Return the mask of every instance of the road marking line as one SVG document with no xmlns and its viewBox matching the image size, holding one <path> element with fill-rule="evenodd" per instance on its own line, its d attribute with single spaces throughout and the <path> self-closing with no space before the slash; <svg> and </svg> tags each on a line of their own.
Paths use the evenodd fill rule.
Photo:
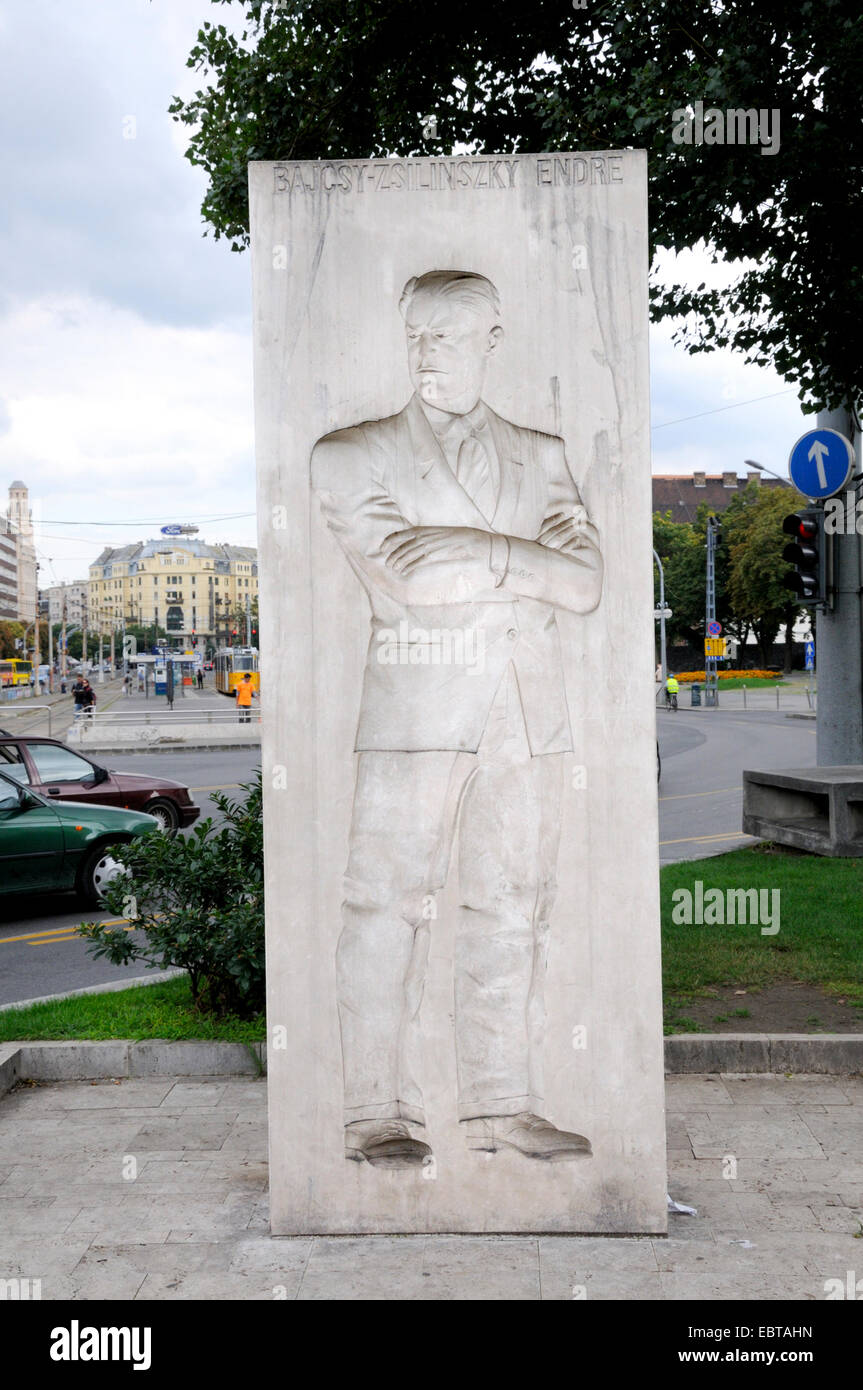
<svg viewBox="0 0 863 1390">
<path fill-rule="evenodd" d="M 39 947 L 54 944 L 58 942 L 62 942 L 83 939 L 78 937 L 77 933 L 72 933 L 66 935 L 54 937 L 50 940 L 34 940 L 29 942 L 30 947 Z M 134 925 L 128 925 L 122 929 L 128 932 L 136 929 Z"/>
<path fill-rule="evenodd" d="M 220 791 L 230 789 L 239 789 L 241 784 L 222 784 L 215 786 L 200 786 L 186 788 L 190 792 Z"/>
<path fill-rule="evenodd" d="M 66 927 L 30 933 L 24 935 L 9 937 L 0 937 L 0 943 L 24 941 L 47 937 L 57 937 L 74 929 L 66 925 Z M 126 924 L 129 919 L 110 919 L 98 925 L 105 926 L 121 926 Z"/>
<path fill-rule="evenodd" d="M 65 935 L 72 928 L 67 927 L 60 929 L 55 929 L 49 932 L 31 933 L 24 935 L 3 938 L 0 944 L 4 944 L 8 942 L 34 941 L 40 938 L 54 938 Z"/>
<path fill-rule="evenodd" d="M 674 794 L 667 796 L 661 796 L 658 800 L 665 801 L 675 799 L 683 799 L 691 797 L 698 797 L 715 795 L 729 792 L 742 790 L 742 784 L 737 786 L 694 793 L 682 794 Z"/>
</svg>

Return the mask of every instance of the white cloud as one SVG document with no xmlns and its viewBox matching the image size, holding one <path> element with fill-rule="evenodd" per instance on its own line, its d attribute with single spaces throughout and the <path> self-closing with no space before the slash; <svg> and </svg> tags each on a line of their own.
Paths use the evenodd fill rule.
<svg viewBox="0 0 863 1390">
<path fill-rule="evenodd" d="M 87 548 L 78 539 L 69 549 L 54 541 L 62 533 L 53 522 L 152 519 L 154 524 L 110 529 L 102 539 L 93 528 L 79 528 L 98 545 L 144 538 L 159 522 L 187 516 L 254 511 L 254 484 L 250 342 L 243 330 L 183 328 L 150 323 L 128 310 L 80 297 L 35 301 L 10 313 L 0 327 L 0 368 L 8 427 L 0 439 L 0 476 L 22 476 L 35 500 L 45 551 L 67 570 Z M 233 521 L 218 528 L 218 537 L 254 543 L 254 523 Z"/>
</svg>

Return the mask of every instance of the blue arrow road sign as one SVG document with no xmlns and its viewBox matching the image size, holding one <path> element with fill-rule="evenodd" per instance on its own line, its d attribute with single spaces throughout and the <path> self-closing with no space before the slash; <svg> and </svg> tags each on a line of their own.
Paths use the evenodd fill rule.
<svg viewBox="0 0 863 1390">
<path fill-rule="evenodd" d="M 834 495 L 844 488 L 854 468 L 855 457 L 853 447 L 845 436 L 831 429 L 815 429 L 804 434 L 794 445 L 789 456 L 789 471 L 793 483 L 804 496 L 814 499 L 823 499 Z"/>
<path fill-rule="evenodd" d="M 805 670 L 814 670 L 815 646 L 811 640 L 805 643 Z"/>
</svg>

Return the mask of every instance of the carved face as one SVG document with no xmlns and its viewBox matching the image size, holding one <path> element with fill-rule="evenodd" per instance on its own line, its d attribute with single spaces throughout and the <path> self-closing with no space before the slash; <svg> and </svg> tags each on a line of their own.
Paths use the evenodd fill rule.
<svg viewBox="0 0 863 1390">
<path fill-rule="evenodd" d="M 413 296 L 406 315 L 406 327 L 409 369 L 414 388 L 426 403 L 454 414 L 465 414 L 475 406 L 480 398 L 489 357 L 495 350 L 503 331 L 489 316 L 454 297 L 420 291 Z"/>
</svg>

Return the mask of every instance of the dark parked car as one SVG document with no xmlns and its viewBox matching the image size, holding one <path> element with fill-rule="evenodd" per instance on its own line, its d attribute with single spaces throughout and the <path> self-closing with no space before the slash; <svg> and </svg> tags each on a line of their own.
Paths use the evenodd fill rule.
<svg viewBox="0 0 863 1390">
<path fill-rule="evenodd" d="M 195 822 L 201 810 L 192 800 L 186 787 L 179 783 L 150 775 L 110 771 L 57 740 L 0 732 L 0 771 L 17 782 L 52 800 L 104 805 L 143 812 L 156 818 L 165 832 L 172 833 Z"/>
<path fill-rule="evenodd" d="M 123 872 L 122 865 L 113 857 L 112 847 L 157 829 L 157 821 L 145 814 L 92 804 L 54 803 L 0 771 L 0 894 L 77 890 L 91 905 L 98 905 L 109 882 Z"/>
</svg>

